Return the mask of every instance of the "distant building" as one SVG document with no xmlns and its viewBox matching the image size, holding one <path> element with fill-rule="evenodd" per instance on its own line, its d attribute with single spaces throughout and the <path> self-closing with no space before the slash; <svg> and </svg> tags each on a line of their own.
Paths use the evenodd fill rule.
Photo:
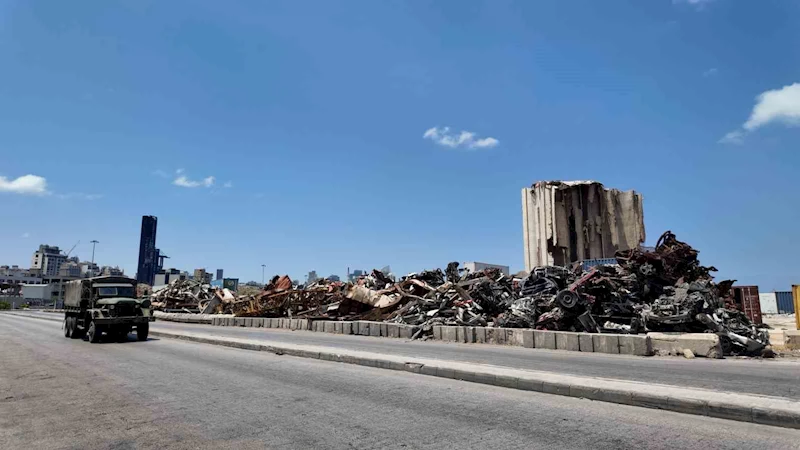
<svg viewBox="0 0 800 450">
<path fill-rule="evenodd" d="M 152 286 L 158 265 L 158 253 L 156 249 L 157 217 L 153 216 L 143 216 L 142 220 L 140 240 L 139 255 L 136 278 L 140 283 L 144 283 Z"/>
<path fill-rule="evenodd" d="M 0 283 L 14 285 L 21 284 L 40 284 L 43 282 L 39 271 L 19 268 L 16 264 L 12 266 L 4 265 L 0 267 Z"/>
<path fill-rule="evenodd" d="M 223 269 L 217 269 L 216 272 L 216 279 L 218 280 L 222 280 L 223 278 Z"/>
<path fill-rule="evenodd" d="M 331 282 L 337 282 L 341 281 L 340 277 L 337 275 L 329 275 L 331 276 L 327 277 L 327 280 Z"/>
<path fill-rule="evenodd" d="M 81 277 L 91 277 L 99 275 L 101 271 L 99 266 L 95 263 L 86 261 L 79 263 L 81 270 Z"/>
<path fill-rule="evenodd" d="M 194 269 L 194 274 L 193 279 L 196 281 L 207 284 L 210 284 L 211 280 L 212 274 L 207 272 L 204 268 Z"/>
<path fill-rule="evenodd" d="M 356 269 L 351 272 L 350 272 L 348 268 L 348 274 L 347 278 L 349 282 L 355 282 L 358 278 L 366 275 L 365 271 Z"/>
<path fill-rule="evenodd" d="M 77 263 L 71 260 L 64 263 L 59 267 L 58 276 L 64 278 L 78 278 L 82 277 L 82 273 L 81 266 Z"/>
<path fill-rule="evenodd" d="M 34 252 L 31 264 L 31 268 L 40 270 L 42 275 L 49 276 L 57 276 L 61 266 L 67 259 L 66 255 L 61 254 L 61 250 L 56 246 L 40 245 L 38 251 Z"/>
<path fill-rule="evenodd" d="M 466 262 L 461 266 L 465 269 L 470 273 L 474 273 L 480 271 L 491 268 L 499 269 L 504 275 L 510 275 L 510 266 L 492 264 L 479 262 Z"/>
<path fill-rule="evenodd" d="M 174 281 L 180 279 L 187 279 L 186 275 L 179 270 L 174 268 L 169 269 L 163 269 L 156 273 L 153 286 L 160 286 L 169 284 Z"/>
<path fill-rule="evenodd" d="M 117 266 L 112 267 L 110 266 L 103 266 L 101 269 L 100 275 L 105 276 L 124 276 L 124 271 Z"/>
<path fill-rule="evenodd" d="M 307 283 L 309 284 L 313 283 L 319 279 L 319 278 L 316 272 L 316 271 L 311 270 L 307 275 Z"/>
</svg>

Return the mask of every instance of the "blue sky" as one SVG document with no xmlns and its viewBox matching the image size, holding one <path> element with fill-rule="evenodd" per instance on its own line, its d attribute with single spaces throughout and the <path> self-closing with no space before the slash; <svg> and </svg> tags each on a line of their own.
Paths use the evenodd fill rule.
<svg viewBox="0 0 800 450">
<path fill-rule="evenodd" d="M 0 5 L 0 223 L 0 263 L 26 265 L 40 242 L 69 248 L 80 239 L 76 254 L 89 259 L 92 239 L 100 240 L 95 260 L 135 272 L 141 215 L 159 217 L 158 244 L 178 269 L 224 268 L 227 275 L 260 281 L 262 263 L 268 274 L 287 273 L 298 279 L 313 268 L 322 275 L 389 265 L 398 273 L 443 266 L 451 260 L 503 263 L 523 268 L 520 189 L 542 179 L 596 179 L 611 187 L 639 190 L 644 196 L 648 244 L 668 228 L 701 251 L 701 260 L 720 269 L 719 276 L 782 291 L 800 281 L 799 209 L 800 75 L 800 3 L 787 1 L 680 0 L 576 1 L 231 1 L 168 1 L 88 2 L 3 1 Z"/>
</svg>

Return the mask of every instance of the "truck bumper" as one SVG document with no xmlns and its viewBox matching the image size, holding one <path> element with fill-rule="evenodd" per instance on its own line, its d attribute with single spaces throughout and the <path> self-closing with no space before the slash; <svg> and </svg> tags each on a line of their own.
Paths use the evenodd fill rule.
<svg viewBox="0 0 800 450">
<path fill-rule="evenodd" d="M 126 324 L 130 324 L 134 325 L 147 323 L 156 321 L 154 317 L 121 317 L 111 318 L 101 317 L 99 318 L 94 318 L 93 321 L 99 325 L 111 325 Z"/>
</svg>

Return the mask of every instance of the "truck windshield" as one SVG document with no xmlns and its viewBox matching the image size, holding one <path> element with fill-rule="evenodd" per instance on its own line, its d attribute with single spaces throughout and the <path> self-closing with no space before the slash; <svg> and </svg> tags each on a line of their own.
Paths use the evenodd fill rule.
<svg viewBox="0 0 800 450">
<path fill-rule="evenodd" d="M 97 292 L 99 297 L 123 297 L 134 298 L 134 289 L 131 285 L 131 287 L 99 287 Z"/>
</svg>

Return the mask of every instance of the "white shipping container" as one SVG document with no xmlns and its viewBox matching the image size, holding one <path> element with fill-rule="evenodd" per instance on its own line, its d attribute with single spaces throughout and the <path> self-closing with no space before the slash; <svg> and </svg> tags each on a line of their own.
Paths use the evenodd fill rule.
<svg viewBox="0 0 800 450">
<path fill-rule="evenodd" d="M 778 314 L 777 300 L 777 296 L 774 292 L 772 293 L 759 293 L 759 299 L 761 311 L 762 314 Z"/>
</svg>

